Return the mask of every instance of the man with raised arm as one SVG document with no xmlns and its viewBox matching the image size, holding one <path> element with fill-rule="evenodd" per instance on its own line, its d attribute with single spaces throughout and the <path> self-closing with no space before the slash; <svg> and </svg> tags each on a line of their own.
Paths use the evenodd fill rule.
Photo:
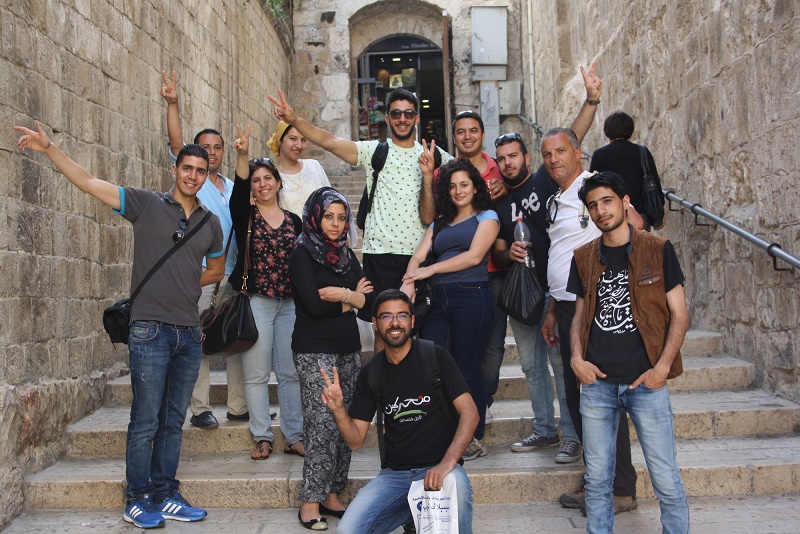
<svg viewBox="0 0 800 534">
<path fill-rule="evenodd" d="M 683 287 L 684 278 L 676 253 L 668 240 L 634 228 L 629 222 L 627 211 L 630 204 L 623 179 L 615 172 L 602 172 L 586 178 L 577 194 L 602 235 L 574 250 L 566 290 L 576 295 L 571 331 L 571 367 L 580 383 L 580 398 L 586 466 L 586 490 L 587 534 L 613 533 L 616 504 L 613 493 L 615 462 L 614 450 L 621 410 L 626 410 L 633 421 L 644 455 L 654 492 L 659 500 L 663 532 L 673 534 L 689 533 L 689 506 L 676 458 L 673 415 L 665 380 L 681 375 L 683 369 L 679 350 L 690 322 Z"/>
<path fill-rule="evenodd" d="M 422 145 L 415 140 L 415 129 L 419 122 L 417 98 L 410 91 L 398 89 L 388 95 L 386 120 L 390 133 L 388 154 L 378 180 L 371 210 L 366 219 L 363 244 L 363 266 L 366 277 L 373 283 L 376 293 L 386 289 L 400 287 L 409 261 L 420 242 L 427 227 L 436 216 L 431 172 L 424 176 L 419 164 L 425 156 Z M 371 161 L 380 141 L 353 141 L 336 136 L 311 124 L 298 116 L 287 100 L 283 92 L 279 90 L 279 98 L 268 97 L 275 105 L 275 116 L 292 126 L 309 141 L 318 145 L 352 166 L 364 166 L 367 177 L 367 187 L 371 191 L 373 170 Z M 441 153 L 443 164 L 450 160 L 452 156 L 437 148 Z M 376 339 L 376 351 L 380 349 L 380 340 Z"/>
<path fill-rule="evenodd" d="M 179 493 L 180 482 L 176 477 L 185 418 L 201 359 L 201 332 L 197 303 L 203 285 L 216 283 L 224 274 L 222 232 L 218 218 L 209 212 L 196 197 L 208 174 L 208 153 L 201 147 L 193 144 L 182 148 L 172 169 L 175 185 L 171 191 L 163 193 L 128 187 L 119 187 L 93 176 L 63 153 L 48 137 L 37 121 L 35 131 L 19 126 L 13 128 L 23 133 L 17 147 L 44 153 L 73 185 L 104 203 L 133 224 L 134 238 L 134 254 L 131 284 L 131 292 L 166 252 L 186 240 L 142 288 L 132 306 L 130 332 L 128 343 L 133 397 L 127 435 L 126 456 L 126 504 L 123 519 L 141 528 L 163 527 L 166 519 L 197 522 L 206 516 L 205 510 L 191 506 Z M 206 270 L 202 269 L 202 258 L 206 258 Z M 196 234 L 185 239 L 197 227 Z"/>
<path fill-rule="evenodd" d="M 233 181 L 222 175 L 219 171 L 225 152 L 224 140 L 219 132 L 211 128 L 200 131 L 194 138 L 194 143 L 204 147 L 209 155 L 208 178 L 196 195 L 210 211 L 219 217 L 223 232 L 224 243 L 222 247 L 227 247 L 232 225 L 229 204 L 233 188 Z M 193 390 L 190 405 L 192 413 L 190 424 L 203 429 L 217 428 L 219 424 L 210 407 L 210 375 L 208 357 L 203 354 L 197 381 Z M 226 358 L 227 398 L 227 420 L 245 421 L 250 420 L 244 393 L 244 377 L 241 356 L 237 354 Z M 167 76 L 166 72 L 162 70 L 163 85 L 161 91 L 161 95 L 167 103 L 167 126 L 171 159 L 174 165 L 176 156 L 184 145 L 179 109 L 176 75 L 174 70 L 170 80 Z M 225 266 L 225 275 L 221 283 L 216 303 L 217 307 L 234 294 L 227 280 L 236 265 L 236 248 L 234 244 L 228 251 Z M 203 288 L 198 307 L 200 313 L 211 306 L 215 286 L 210 285 Z"/>
<path fill-rule="evenodd" d="M 426 489 L 441 490 L 445 476 L 454 475 L 457 489 L 459 533 L 466 534 L 472 533 L 472 488 L 463 467 L 462 454 L 472 440 L 479 416 L 469 390 L 453 359 L 445 349 L 437 346 L 428 353 L 420 346 L 424 341 L 412 340 L 409 335 L 414 322 L 413 307 L 408 296 L 396 289 L 383 291 L 376 299 L 373 306 L 373 323 L 385 347 L 361 371 L 358 377 L 351 408 L 345 406 L 335 367 L 332 381 L 325 370 L 321 370 L 327 386 L 323 389 L 322 400 L 332 411 L 343 439 L 354 451 L 363 445 L 377 407 L 382 410 L 385 421 L 385 462 L 380 473 L 357 493 L 337 527 L 339 534 L 371 532 L 387 533 L 413 520 L 407 496 L 412 481 L 423 480 Z M 431 364 L 424 362 L 423 358 L 435 358 L 441 384 L 436 388 L 429 379 Z M 377 384 L 371 384 L 371 375 L 376 377 Z M 371 368 L 381 366 L 371 374 Z"/>
</svg>

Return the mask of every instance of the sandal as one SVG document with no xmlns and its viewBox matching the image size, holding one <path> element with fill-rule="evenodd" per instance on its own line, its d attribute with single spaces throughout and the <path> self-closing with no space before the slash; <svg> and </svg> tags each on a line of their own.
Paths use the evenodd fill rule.
<svg viewBox="0 0 800 534">
<path fill-rule="evenodd" d="M 297 455 L 305 458 L 305 450 L 303 440 L 300 440 L 290 445 L 285 444 L 283 450 L 284 454 Z"/>
<path fill-rule="evenodd" d="M 317 519 L 312 519 L 308 521 L 304 521 L 302 518 L 301 513 L 298 509 L 298 518 L 301 524 L 307 529 L 320 531 L 328 529 L 327 518 L 323 516 Z"/>
<path fill-rule="evenodd" d="M 341 519 L 347 510 L 335 510 L 331 509 L 324 505 L 325 504 L 320 503 L 319 506 L 320 513 L 333 516 Z"/>
<path fill-rule="evenodd" d="M 251 460 L 264 460 L 268 459 L 273 449 L 272 442 L 263 440 L 257 442 L 257 446 L 255 451 L 251 455 Z"/>
</svg>

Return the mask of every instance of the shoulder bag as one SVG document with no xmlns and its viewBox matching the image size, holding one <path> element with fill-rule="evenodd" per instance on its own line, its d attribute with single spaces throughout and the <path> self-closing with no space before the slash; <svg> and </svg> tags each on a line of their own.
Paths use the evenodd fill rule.
<svg viewBox="0 0 800 534">
<path fill-rule="evenodd" d="M 250 265 L 250 244 L 252 231 L 253 213 L 248 223 L 241 289 L 232 297 L 217 307 L 216 302 L 220 287 L 220 281 L 216 285 L 211 306 L 202 312 L 200 319 L 203 331 L 202 352 L 207 355 L 214 354 L 229 356 L 242 353 L 252 347 L 258 339 L 259 335 L 250 304 L 250 296 L 247 290 L 247 282 Z M 232 228 L 226 249 L 226 256 L 234 232 Z"/>
</svg>

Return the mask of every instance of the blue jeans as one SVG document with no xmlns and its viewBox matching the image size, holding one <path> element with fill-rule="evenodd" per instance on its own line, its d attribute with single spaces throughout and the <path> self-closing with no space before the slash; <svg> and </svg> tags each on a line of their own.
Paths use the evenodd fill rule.
<svg viewBox="0 0 800 534">
<path fill-rule="evenodd" d="M 200 342 L 202 332 L 199 327 L 177 327 L 153 321 L 133 321 L 130 330 L 129 344 L 130 374 L 133 397 L 127 434 L 126 461 L 127 499 L 133 499 L 145 494 L 151 494 L 157 502 L 171 495 L 179 489 L 180 483 L 175 477 L 179 461 L 184 423 L 193 388 L 197 378 L 202 354 Z"/>
<path fill-rule="evenodd" d="M 480 417 L 474 437 L 483 440 L 485 427 L 486 398 L 481 366 L 493 317 L 493 305 L 487 282 L 461 283 L 460 282 L 435 284 L 435 304 L 430 311 L 420 332 L 420 338 L 430 340 L 448 350 L 457 364 L 471 393 Z"/>
<path fill-rule="evenodd" d="M 271 372 L 275 372 L 278 385 L 278 399 L 280 406 L 280 427 L 288 444 L 293 444 L 303 439 L 303 423 L 300 386 L 291 348 L 291 340 L 295 318 L 295 305 L 292 299 L 276 299 L 255 295 L 250 300 L 254 318 L 259 331 L 259 337 L 255 345 L 242 354 L 245 396 L 250 415 L 249 426 L 255 441 L 274 441 L 274 435 L 270 429 L 271 422 L 268 384 Z"/>
<path fill-rule="evenodd" d="M 559 404 L 561 436 L 563 440 L 580 442 L 568 408 L 564 380 L 564 369 L 562 359 L 557 348 L 548 347 L 541 332 L 541 327 L 545 317 L 543 312 L 541 321 L 535 326 L 525 325 L 510 317 L 510 322 L 518 350 L 522 369 L 525 374 L 534 417 L 533 430 L 538 436 L 549 437 L 557 435 L 557 427 L 555 421 L 553 382 L 548 367 L 549 360 L 555 379 L 557 396 Z M 546 311 L 550 296 L 546 293 L 544 307 Z"/>
<path fill-rule="evenodd" d="M 494 401 L 493 397 L 499 386 L 499 372 L 503 362 L 505 350 L 505 341 L 507 326 L 507 313 L 495 305 L 494 310 L 494 318 L 491 325 L 487 345 L 481 365 L 481 369 L 487 402 L 487 406 L 491 406 Z M 497 303 L 507 271 L 489 272 L 489 285 L 493 304 Z"/>
<path fill-rule="evenodd" d="M 626 410 L 633 421 L 642 448 L 654 491 L 659 500 L 661 511 L 662 532 L 672 534 L 689 532 L 689 516 L 688 499 L 682 481 L 676 459 L 673 419 L 673 412 L 666 386 L 653 390 L 641 385 L 631 391 L 626 384 L 614 384 L 598 380 L 591 384 L 581 386 L 580 409 L 583 423 L 584 451 L 586 466 L 586 485 L 587 533 L 613 533 L 614 518 L 613 482 L 614 478 L 617 435 L 621 409 Z"/>
<path fill-rule="evenodd" d="M 364 487 L 360 489 L 337 526 L 336 530 L 337 534 L 377 534 L 388 533 L 401 526 L 413 521 L 407 498 L 412 481 L 425 479 L 429 467 L 398 471 L 390 469 L 384 469 Z M 462 466 L 456 465 L 452 472 L 456 478 L 460 534 L 472 534 L 473 490 L 469 480 Z"/>
</svg>

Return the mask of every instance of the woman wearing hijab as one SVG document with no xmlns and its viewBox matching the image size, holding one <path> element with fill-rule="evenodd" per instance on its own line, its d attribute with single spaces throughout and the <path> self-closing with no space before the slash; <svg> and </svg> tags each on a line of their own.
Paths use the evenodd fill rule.
<svg viewBox="0 0 800 534">
<path fill-rule="evenodd" d="M 313 530 L 327 530 L 327 519 L 323 514 L 341 517 L 345 510 L 337 495 L 345 488 L 352 452 L 340 435 L 332 412 L 322 404 L 321 395 L 324 383 L 320 368 L 333 377 L 333 368 L 337 369 L 346 405 L 351 403 L 357 376 L 361 367 L 360 352 L 361 345 L 355 311 L 363 308 L 370 310 L 374 299 L 371 283 L 366 279 L 355 254 L 347 245 L 347 234 L 351 219 L 351 211 L 346 197 L 333 188 L 323 187 L 311 193 L 303 209 L 303 229 L 289 263 L 289 276 L 293 283 L 296 317 L 292 341 L 294 361 L 300 379 L 306 453 L 299 499 L 303 502 L 298 513 L 299 520 L 307 528 Z"/>
<path fill-rule="evenodd" d="M 283 188 L 281 196 L 281 205 L 290 212 L 300 214 L 309 195 L 320 187 L 327 187 L 331 185 L 323 168 L 318 161 L 311 159 L 300 159 L 306 147 L 307 142 L 306 138 L 299 134 L 295 128 L 280 120 L 275 132 L 267 142 L 267 145 L 278 160 L 277 165 L 283 184 Z"/>
<path fill-rule="evenodd" d="M 285 439 L 284 453 L 303 455 L 303 427 L 299 380 L 292 360 L 290 340 L 294 319 L 294 304 L 288 272 L 289 258 L 296 245 L 296 240 L 302 228 L 300 217 L 279 207 L 281 179 L 273 162 L 265 157 L 248 160 L 250 127 L 243 133 L 237 124 L 239 135 L 234 144 L 238 153 L 236 177 L 230 202 L 230 209 L 238 250 L 237 263 L 228 281 L 236 292 L 244 285 L 251 296 L 250 303 L 259 332 L 259 338 L 255 345 L 242 354 L 246 398 L 250 413 L 249 425 L 257 446 L 251 456 L 253 460 L 269 459 L 274 439 L 271 424 L 268 385 L 270 374 L 274 370 L 278 383 L 278 398 L 280 405 L 280 427 Z M 246 259 L 249 260 L 249 270 L 245 273 Z M 249 239 L 249 259 L 245 256 Z"/>
</svg>

